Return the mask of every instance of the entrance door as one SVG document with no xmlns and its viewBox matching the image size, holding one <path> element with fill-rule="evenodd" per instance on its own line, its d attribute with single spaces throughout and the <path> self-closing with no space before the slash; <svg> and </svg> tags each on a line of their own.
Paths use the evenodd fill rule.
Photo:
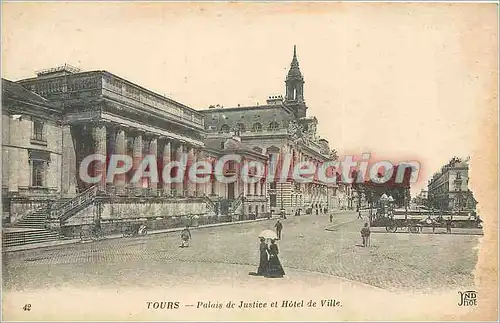
<svg viewBox="0 0 500 323">
<path fill-rule="evenodd" d="M 234 193 L 234 183 L 228 183 L 227 186 L 227 197 L 229 200 L 233 200 L 235 198 Z"/>
</svg>

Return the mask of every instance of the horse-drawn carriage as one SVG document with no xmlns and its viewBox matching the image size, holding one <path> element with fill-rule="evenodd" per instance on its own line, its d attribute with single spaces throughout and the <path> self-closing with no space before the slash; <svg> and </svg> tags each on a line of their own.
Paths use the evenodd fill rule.
<svg viewBox="0 0 500 323">
<path fill-rule="evenodd" d="M 370 217 L 370 225 L 373 227 L 385 227 L 387 232 L 396 232 L 405 230 L 412 233 L 421 233 L 424 227 L 432 227 L 434 232 L 435 228 L 446 227 L 449 231 L 452 227 L 467 228 L 482 228 L 482 220 L 476 215 L 474 211 L 466 212 L 437 211 L 437 212 L 424 209 L 411 210 L 401 209 L 397 209 L 386 212 L 380 209 Z"/>
</svg>

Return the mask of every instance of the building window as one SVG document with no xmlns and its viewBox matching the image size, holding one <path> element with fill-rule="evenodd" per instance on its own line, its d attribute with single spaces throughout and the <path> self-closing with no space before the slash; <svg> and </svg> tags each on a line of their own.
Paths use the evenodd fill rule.
<svg viewBox="0 0 500 323">
<path fill-rule="evenodd" d="M 33 130 L 32 139 L 39 141 L 45 141 L 44 127 L 44 123 L 41 121 L 36 120 L 34 121 L 33 122 Z"/>
<path fill-rule="evenodd" d="M 262 124 L 258 123 L 255 123 L 252 128 L 253 133 L 254 132 L 258 132 L 262 131 Z"/>
<path fill-rule="evenodd" d="M 242 123 L 237 123 L 236 128 L 239 132 L 245 132 L 246 130 L 246 128 L 244 124 Z"/>
<path fill-rule="evenodd" d="M 230 129 L 228 125 L 227 124 L 223 124 L 221 127 L 220 132 L 223 133 L 229 133 Z"/>
<path fill-rule="evenodd" d="M 35 187 L 44 187 L 45 185 L 45 161 L 41 160 L 32 160 L 32 186 Z"/>
<path fill-rule="evenodd" d="M 279 129 L 279 125 L 278 123 L 273 121 L 273 122 L 270 123 L 268 129 L 270 131 L 275 131 Z"/>
<path fill-rule="evenodd" d="M 270 206 L 272 207 L 276 207 L 277 205 L 277 199 L 275 194 L 271 194 L 270 197 Z"/>
</svg>

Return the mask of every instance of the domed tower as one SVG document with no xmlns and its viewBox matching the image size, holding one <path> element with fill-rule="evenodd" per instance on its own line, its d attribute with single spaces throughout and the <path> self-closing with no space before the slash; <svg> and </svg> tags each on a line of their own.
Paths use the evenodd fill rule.
<svg viewBox="0 0 500 323">
<path fill-rule="evenodd" d="M 286 87 L 285 104 L 290 107 L 294 109 L 297 118 L 301 118 L 306 116 L 306 110 L 307 108 L 304 101 L 304 96 L 303 87 L 304 81 L 303 76 L 300 70 L 298 61 L 296 53 L 296 47 L 294 44 L 294 52 L 292 62 L 285 81 Z"/>
</svg>

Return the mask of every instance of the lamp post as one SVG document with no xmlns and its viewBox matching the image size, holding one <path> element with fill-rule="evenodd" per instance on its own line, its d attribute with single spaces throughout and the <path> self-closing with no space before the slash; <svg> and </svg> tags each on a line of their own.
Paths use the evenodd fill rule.
<svg viewBox="0 0 500 323">
<path fill-rule="evenodd" d="M 280 203 L 281 205 L 280 212 L 283 217 L 285 212 L 284 213 L 283 200 L 283 181 L 280 181 Z"/>
</svg>

